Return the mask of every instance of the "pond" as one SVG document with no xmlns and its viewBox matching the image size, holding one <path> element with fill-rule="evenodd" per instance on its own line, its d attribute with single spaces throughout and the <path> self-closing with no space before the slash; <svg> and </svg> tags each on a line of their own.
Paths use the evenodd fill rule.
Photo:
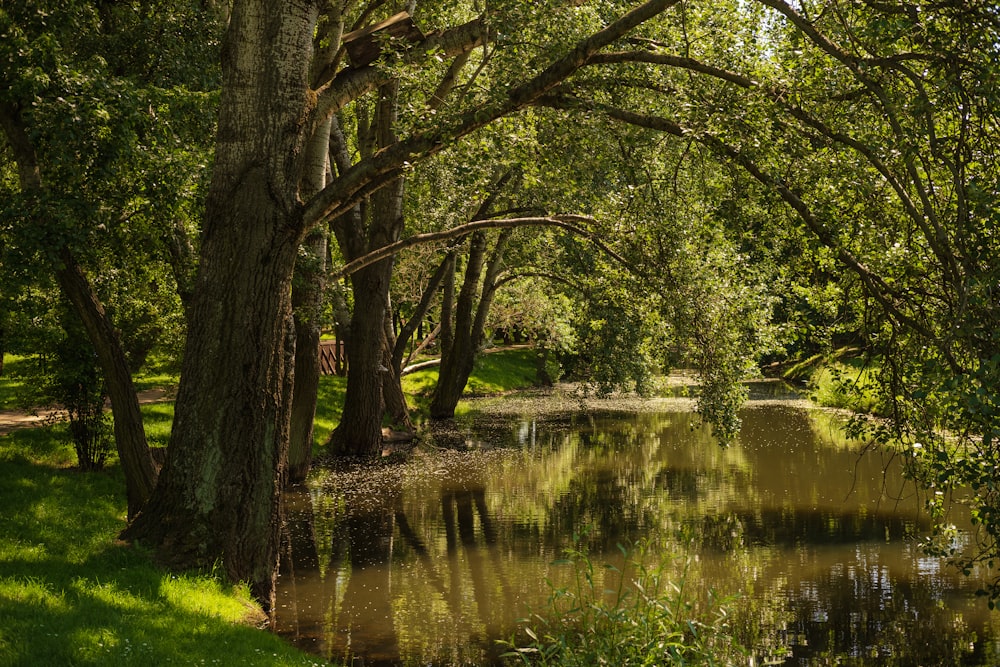
<svg viewBox="0 0 1000 667">
<path fill-rule="evenodd" d="M 728 604 L 737 637 L 756 648 L 755 664 L 818 665 L 1000 665 L 1000 623 L 974 591 L 983 584 L 922 553 L 919 539 L 929 532 L 921 495 L 901 477 L 900 458 L 867 453 L 840 436 L 833 416 L 797 400 L 751 400 L 742 414 L 743 428 L 737 443 L 722 449 L 682 399 L 647 403 L 635 410 L 601 411 L 599 402 L 540 411 L 529 401 L 505 401 L 506 410 L 463 422 L 437 434 L 406 463 L 328 472 L 288 499 L 291 552 L 279 581 L 277 630 L 300 646 L 327 659 L 367 665 L 479 665 L 495 663 L 505 648 L 495 641 L 514 637 L 520 617 L 545 608 L 552 588 L 568 580 L 572 566 L 560 563 L 567 548 L 586 550 L 593 564 L 621 563 L 621 549 L 645 538 L 658 546 L 657 558 L 674 562 L 687 587 L 739 596 Z"/>
</svg>

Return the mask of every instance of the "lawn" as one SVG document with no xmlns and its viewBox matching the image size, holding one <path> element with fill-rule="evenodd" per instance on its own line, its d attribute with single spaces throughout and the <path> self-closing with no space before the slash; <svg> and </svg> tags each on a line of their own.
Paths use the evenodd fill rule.
<svg viewBox="0 0 1000 667">
<path fill-rule="evenodd" d="M 145 551 L 119 543 L 115 537 L 125 524 L 124 481 L 117 464 L 100 473 L 82 473 L 73 467 L 76 458 L 64 423 L 48 427 L 22 429 L 0 438 L 0 590 L 0 665 L 171 665 L 209 664 L 228 665 L 317 665 L 326 663 L 293 648 L 275 635 L 257 628 L 261 616 L 245 588 L 224 584 L 212 572 L 172 574 L 157 568 Z M 144 406 L 159 412 L 162 406 Z"/>
</svg>

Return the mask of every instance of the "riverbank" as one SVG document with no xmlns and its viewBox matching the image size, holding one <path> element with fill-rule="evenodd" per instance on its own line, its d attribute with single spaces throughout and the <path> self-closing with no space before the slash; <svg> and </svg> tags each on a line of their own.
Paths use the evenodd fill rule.
<svg viewBox="0 0 1000 667">
<path fill-rule="evenodd" d="M 115 538 L 125 524 L 124 482 L 117 464 L 100 473 L 80 473 L 64 423 L 25 429 L 0 437 L 0 597 L 0 665 L 161 665 L 220 664 L 305 666 L 327 664 L 290 646 L 278 637 L 258 629 L 263 619 L 245 587 L 230 587 L 211 573 L 172 574 L 157 568 L 145 551 L 119 543 Z"/>
<path fill-rule="evenodd" d="M 76 460 L 65 423 L 56 421 L 0 435 L 0 570 L 0 665 L 98 664 L 103 665 L 235 664 L 246 665 L 304 665 L 327 664 L 313 656 L 299 651 L 274 634 L 260 630 L 263 618 L 244 587 L 232 587 L 210 572 L 178 574 L 163 572 L 142 549 L 122 544 L 114 539 L 125 524 L 124 480 L 114 460 L 103 473 L 82 473 L 74 467 Z M 477 368 L 473 385 L 480 394 L 500 394 L 527 386 L 532 358 L 522 350 Z M 168 396 L 157 395 L 142 406 L 148 438 L 153 445 L 165 445 L 174 411 Z M 647 400 L 630 397 L 596 400 L 570 390 L 550 392 L 558 406 L 634 409 Z M 343 378 L 324 378 L 318 439 L 336 425 L 343 388 Z M 518 397 L 477 399 L 516 409 Z M 429 385 L 431 377 L 415 377 L 410 389 Z M 690 403 L 690 398 L 678 397 L 661 401 Z"/>
<path fill-rule="evenodd" d="M 144 550 L 118 542 L 115 537 L 125 525 L 124 479 L 114 457 L 104 472 L 80 473 L 66 424 L 58 410 L 25 411 L 14 408 L 18 380 L 8 372 L 0 385 L 0 496 L 0 665 L 87 665 L 326 665 L 325 661 L 294 648 L 278 636 L 262 630 L 264 618 L 244 586 L 230 586 L 211 572 L 176 574 L 160 570 Z M 481 365 L 473 382 L 479 393 L 496 393 L 523 386 L 532 359 L 526 351 L 516 351 Z M 166 445 L 174 407 L 165 390 L 143 386 L 143 410 L 147 436 L 153 445 Z M 321 407 L 317 416 L 317 441 L 322 441 L 339 419 L 345 379 L 326 376 L 321 392 Z M 434 379 L 413 377 L 415 388 Z M 158 378 L 174 385 L 177 378 Z"/>
</svg>

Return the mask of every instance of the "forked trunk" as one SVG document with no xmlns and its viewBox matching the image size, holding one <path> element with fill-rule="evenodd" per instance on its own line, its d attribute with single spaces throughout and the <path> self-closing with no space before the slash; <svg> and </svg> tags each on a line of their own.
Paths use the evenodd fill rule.
<svg viewBox="0 0 1000 667">
<path fill-rule="evenodd" d="M 383 374 L 388 370 L 383 364 L 383 325 L 387 290 L 393 262 L 391 258 L 360 270 L 351 277 L 355 299 L 349 337 L 346 346 L 349 369 L 343 411 L 340 422 L 331 435 L 330 443 L 336 455 L 352 457 L 372 457 L 381 455 L 383 441 L 381 428 L 384 411 Z"/>
</svg>

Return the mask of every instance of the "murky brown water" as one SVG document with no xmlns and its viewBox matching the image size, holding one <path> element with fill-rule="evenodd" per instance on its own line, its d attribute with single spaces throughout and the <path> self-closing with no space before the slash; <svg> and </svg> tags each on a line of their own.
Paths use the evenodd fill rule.
<svg viewBox="0 0 1000 667">
<path fill-rule="evenodd" d="M 357 656 L 356 664 L 487 665 L 503 651 L 494 640 L 510 638 L 529 609 L 543 609 L 550 592 L 546 579 L 558 584 L 568 576 L 566 565 L 554 564 L 571 545 L 588 549 L 595 564 L 619 559 L 617 544 L 650 537 L 687 566 L 687 585 L 741 596 L 730 605 L 736 630 L 760 648 L 757 665 L 785 646 L 787 665 L 1000 665 L 1000 622 L 973 593 L 981 582 L 964 578 L 921 552 L 917 539 L 926 532 L 921 499 L 902 479 L 897 461 L 858 453 L 858 447 L 839 438 L 827 413 L 769 401 L 753 403 L 743 412 L 744 428 L 738 443 L 722 450 L 688 412 L 601 413 L 592 411 L 473 421 L 450 435 L 463 451 L 424 448 L 411 462 L 371 470 L 331 473 L 320 483 L 290 498 L 293 563 L 280 578 L 278 630 L 306 649 L 338 662 Z"/>
</svg>

